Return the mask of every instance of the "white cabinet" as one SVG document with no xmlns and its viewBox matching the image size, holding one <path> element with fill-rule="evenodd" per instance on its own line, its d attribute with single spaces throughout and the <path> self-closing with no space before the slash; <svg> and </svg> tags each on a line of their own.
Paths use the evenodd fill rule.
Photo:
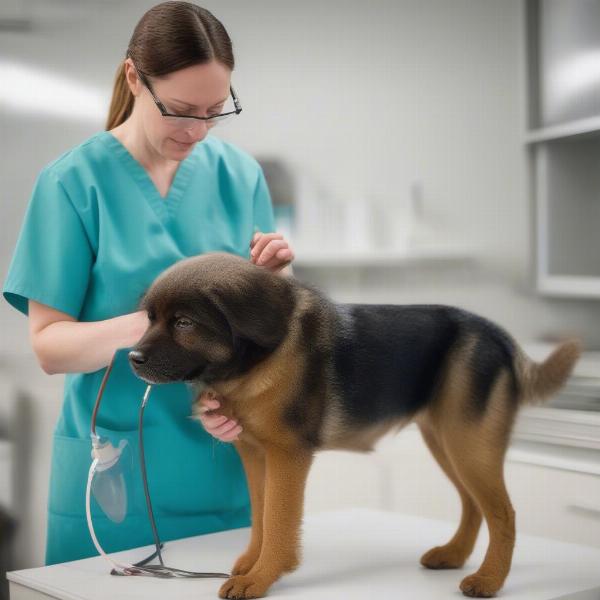
<svg viewBox="0 0 600 600">
<path fill-rule="evenodd" d="M 506 481 L 517 516 L 517 531 L 593 546 L 600 547 L 600 476 L 564 470 L 551 467 L 509 461 L 506 466 Z"/>
<path fill-rule="evenodd" d="M 600 72 L 597 66 L 600 61 L 600 4 L 596 2 L 559 2 L 548 0 L 526 0 L 527 26 L 528 121 L 525 142 L 531 153 L 531 188 L 535 201 L 537 288 L 545 295 L 579 297 L 600 297 L 600 235 L 600 171 L 597 167 L 600 156 Z"/>
<path fill-rule="evenodd" d="M 373 453 L 365 454 L 346 452 L 324 452 L 317 455 L 309 477 L 306 494 L 306 513 L 355 506 L 391 510 L 401 513 L 446 520 L 458 524 L 461 510 L 458 494 L 427 449 L 416 426 L 410 425 L 397 435 L 383 438 Z M 566 448 L 555 447 L 553 451 L 523 450 L 521 442 L 517 438 L 508 451 L 505 469 L 506 484 L 517 515 L 517 532 L 534 534 L 571 542 L 600 547 L 600 474 L 594 475 L 594 466 L 600 472 L 600 451 L 588 449 L 580 450 L 589 458 L 588 462 L 579 460 L 580 473 L 568 467 L 558 459 L 568 452 Z M 483 525 L 480 535 L 487 536 L 487 529 Z M 532 444 L 532 448 L 542 448 L 541 444 Z M 591 465 L 586 474 L 586 464 Z"/>
</svg>

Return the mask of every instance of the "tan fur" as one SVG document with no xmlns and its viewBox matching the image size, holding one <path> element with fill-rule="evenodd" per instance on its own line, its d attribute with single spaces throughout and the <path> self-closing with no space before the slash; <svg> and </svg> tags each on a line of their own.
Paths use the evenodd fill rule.
<svg viewBox="0 0 600 600">
<path fill-rule="evenodd" d="M 298 335 L 298 316 L 306 308 L 299 302 L 286 339 L 276 350 L 247 375 L 216 384 L 212 388 L 223 398 L 219 413 L 242 423 L 245 431 L 244 438 L 257 443 L 264 443 L 276 437 L 277 444 L 293 448 L 299 445 L 296 434 L 281 427 L 283 410 L 297 385 L 303 369 L 305 358 L 297 351 Z"/>
<path fill-rule="evenodd" d="M 580 341 L 576 339 L 570 339 L 561 343 L 543 363 L 536 363 L 532 361 L 521 352 L 516 366 L 520 371 L 520 379 L 525 383 L 522 401 L 530 403 L 538 403 L 547 399 L 558 391 L 569 376 L 582 351 L 582 346 Z"/>
<path fill-rule="evenodd" d="M 503 474 L 504 457 L 516 409 L 516 403 L 510 396 L 509 376 L 506 371 L 501 372 L 494 383 L 485 414 L 480 418 L 465 419 L 464 399 L 468 396 L 470 382 L 463 376 L 467 371 L 465 363 L 473 349 L 476 340 L 472 340 L 455 353 L 447 378 L 437 401 L 416 419 L 426 443 L 442 469 L 456 487 L 461 499 L 462 515 L 458 529 L 452 539 L 445 545 L 431 549 L 422 556 L 421 563 L 431 569 L 461 567 L 473 550 L 483 515 L 486 520 L 490 534 L 490 542 L 484 561 L 477 572 L 464 578 L 460 586 L 465 595 L 482 597 L 494 595 L 502 586 L 510 568 L 515 536 L 514 512 L 504 485 Z"/>
<path fill-rule="evenodd" d="M 409 421 L 408 419 L 391 420 L 384 423 L 367 427 L 358 428 L 350 426 L 346 424 L 343 417 L 335 407 L 328 413 L 324 435 L 324 441 L 321 450 L 345 450 L 357 452 L 372 452 L 376 443 L 384 436 L 394 429 L 398 431 L 404 427 Z"/>
</svg>

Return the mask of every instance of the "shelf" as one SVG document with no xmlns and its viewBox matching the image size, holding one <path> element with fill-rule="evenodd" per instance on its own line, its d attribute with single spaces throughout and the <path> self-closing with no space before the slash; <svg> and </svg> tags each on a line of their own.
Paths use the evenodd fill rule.
<svg viewBox="0 0 600 600">
<path fill-rule="evenodd" d="M 600 476 L 600 451 L 592 449 L 577 447 L 570 447 L 553 443 L 544 443 L 538 440 L 532 441 L 528 439 L 522 439 L 519 434 L 515 433 L 511 444 L 506 455 L 507 462 L 541 466 L 577 473 Z"/>
<path fill-rule="evenodd" d="M 559 408 L 546 408 L 538 406 L 527 406 L 520 410 L 514 429 L 514 438 L 526 441 L 578 448 L 585 448 L 589 450 L 600 451 L 600 414 L 585 411 L 581 411 Z M 600 474 L 600 464 L 597 463 L 598 474 Z"/>
<path fill-rule="evenodd" d="M 336 250 L 326 250 L 320 251 L 295 249 L 296 258 L 293 263 L 294 267 L 326 268 L 331 267 L 379 267 L 400 266 L 413 263 L 426 262 L 467 261 L 474 259 L 473 251 L 463 247 L 449 246 L 445 247 L 416 247 L 404 250 L 376 249 L 361 251 L 348 250 L 344 251 Z"/>
<path fill-rule="evenodd" d="M 549 296 L 591 298 L 600 298 L 600 277 L 585 276 L 551 275 L 539 276 L 538 285 L 538 290 L 541 294 Z"/>
<path fill-rule="evenodd" d="M 536 147 L 535 160 L 532 166 L 535 178 L 536 196 L 537 259 L 537 286 L 539 293 L 548 296 L 580 298 L 600 298 L 600 268 L 596 259 L 600 246 L 597 235 L 597 223 L 600 216 L 600 205 L 597 200 L 597 190 L 600 183 L 600 175 L 595 167 L 600 157 L 600 136 L 592 139 L 579 138 L 575 141 L 554 140 Z"/>
<path fill-rule="evenodd" d="M 587 118 L 529 131 L 525 135 L 525 143 L 530 144 L 579 136 L 600 136 L 600 116 Z"/>
</svg>

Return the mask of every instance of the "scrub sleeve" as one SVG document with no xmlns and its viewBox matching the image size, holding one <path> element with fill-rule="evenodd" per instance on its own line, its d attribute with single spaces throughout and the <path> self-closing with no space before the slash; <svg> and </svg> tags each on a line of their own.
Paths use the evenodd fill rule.
<svg viewBox="0 0 600 600">
<path fill-rule="evenodd" d="M 225 251 L 249 258 L 249 244 L 255 230 L 275 231 L 272 204 L 263 172 L 256 161 L 235 146 L 208 135 L 180 164 L 167 198 L 161 198 L 145 170 L 111 133 L 100 132 L 46 166 L 37 177 L 3 288 L 4 299 L 26 316 L 29 298 L 66 313 L 80 321 L 96 321 L 134 312 L 147 287 L 160 272 L 179 260 L 210 251 Z M 164 541 L 250 525 L 250 501 L 243 467 L 234 445 L 214 440 L 197 421 L 191 419 L 192 390 L 183 382 L 153 385 L 144 417 L 144 439 L 149 485 L 159 536 Z M 54 433 L 48 501 L 46 565 L 97 555 L 85 520 L 85 487 L 91 459 L 90 416 L 106 368 L 91 373 L 66 373 L 62 408 Z M 96 533 L 105 551 L 112 552 L 153 543 L 138 463 L 138 413 L 146 384 L 134 375 L 126 358 L 130 348 L 119 348 L 106 386 L 97 421 L 97 431 L 115 444 L 127 440 L 132 469 L 127 481 L 127 515 L 119 525 L 111 522 L 92 499 L 92 512 Z"/>
</svg>

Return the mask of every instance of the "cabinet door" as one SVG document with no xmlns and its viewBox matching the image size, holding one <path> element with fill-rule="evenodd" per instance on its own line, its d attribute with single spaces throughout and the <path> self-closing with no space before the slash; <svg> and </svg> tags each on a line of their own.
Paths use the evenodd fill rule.
<svg viewBox="0 0 600 600">
<path fill-rule="evenodd" d="M 539 118 L 536 127 L 544 127 L 594 116 L 600 114 L 600 96 L 597 91 L 600 84 L 600 72 L 597 67 L 600 60 L 600 4 L 595 0 L 579 0 L 575 1 L 555 0 L 541 0 L 535 3 L 533 19 L 537 19 L 537 44 L 539 83 Z"/>
<path fill-rule="evenodd" d="M 517 531 L 593 546 L 600 547 L 600 476 L 562 470 L 544 466 L 507 462 L 505 470 L 507 487 L 516 512 Z"/>
</svg>

